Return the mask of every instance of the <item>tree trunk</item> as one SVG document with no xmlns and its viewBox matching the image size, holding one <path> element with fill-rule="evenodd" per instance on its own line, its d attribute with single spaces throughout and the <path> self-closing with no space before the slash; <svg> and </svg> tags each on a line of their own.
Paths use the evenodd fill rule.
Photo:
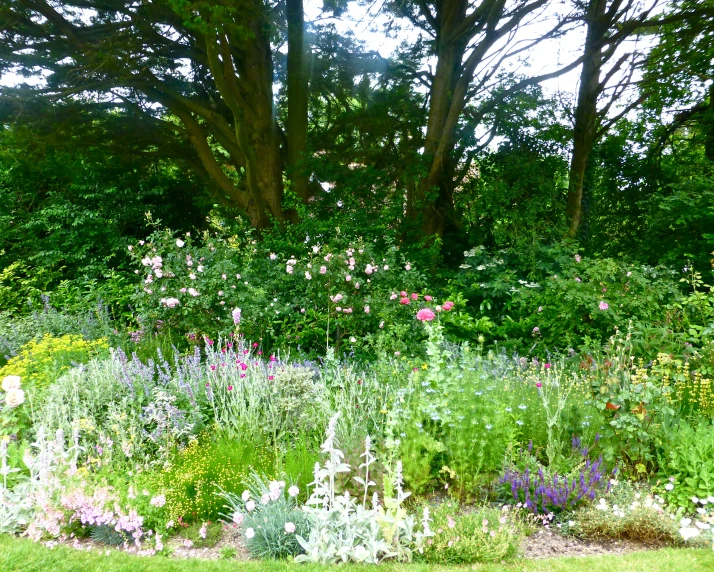
<svg viewBox="0 0 714 572">
<path fill-rule="evenodd" d="M 430 88 L 428 116 L 424 147 L 424 157 L 429 167 L 429 172 L 416 188 L 415 197 L 408 206 L 408 217 L 414 220 L 421 216 L 421 229 L 425 236 L 443 236 L 446 216 L 452 201 L 453 180 L 451 176 L 453 172 L 451 153 L 453 151 L 456 125 L 450 126 L 448 120 L 453 108 L 456 88 L 463 71 L 463 60 L 467 43 L 467 36 L 455 37 L 454 31 L 463 21 L 466 16 L 468 4 L 465 0 L 445 0 L 439 7 L 436 20 L 440 23 L 437 33 L 437 60 L 435 74 Z M 464 104 L 455 103 L 461 109 Z"/>
<path fill-rule="evenodd" d="M 587 32 L 584 50 L 588 56 L 583 63 L 581 72 L 579 89 L 574 118 L 573 150 L 569 170 L 569 185 L 566 210 L 569 223 L 568 236 L 572 238 L 577 236 L 583 214 L 583 186 L 588 163 L 596 137 L 598 122 L 597 102 L 600 92 L 600 75 L 603 57 L 603 51 L 600 45 L 607 28 L 603 21 L 608 0 L 591 0 L 586 14 Z"/>
<path fill-rule="evenodd" d="M 291 187 L 305 204 L 309 198 L 308 179 L 304 164 L 307 150 L 308 112 L 308 78 L 306 60 L 307 51 L 304 38 L 304 19 L 303 0 L 287 0 L 288 47 L 287 62 L 287 86 L 288 106 L 287 129 L 287 174 L 291 183 Z"/>
</svg>

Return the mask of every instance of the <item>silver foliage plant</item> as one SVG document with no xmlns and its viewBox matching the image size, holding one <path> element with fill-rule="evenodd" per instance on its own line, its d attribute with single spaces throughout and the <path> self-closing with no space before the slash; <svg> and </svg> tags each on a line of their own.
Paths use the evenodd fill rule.
<svg viewBox="0 0 714 572">
<path fill-rule="evenodd" d="M 420 548 L 425 538 L 432 535 L 428 525 L 429 521 L 428 512 L 424 517 L 421 531 L 415 531 L 415 520 L 402 506 L 409 494 L 402 489 L 401 462 L 397 463 L 391 482 L 395 494 L 388 493 L 386 485 L 381 502 L 377 492 L 369 490 L 377 485 L 370 478 L 370 467 L 376 460 L 371 451 L 371 442 L 368 436 L 365 441 L 364 461 L 359 467 L 363 476 L 352 477 L 364 489 L 361 498 L 352 497 L 348 492 L 336 494 L 336 478 L 339 474 L 352 472 L 350 466 L 344 462 L 344 457 L 336 438 L 336 428 L 340 413 L 331 418 L 326 431 L 326 439 L 320 448 L 328 457 L 322 466 L 316 462 L 312 493 L 302 510 L 307 514 L 311 527 L 309 537 L 298 536 L 297 540 L 306 553 L 295 557 L 295 562 L 313 562 L 327 564 L 344 562 L 375 563 L 388 558 L 410 561 L 413 547 Z"/>
</svg>

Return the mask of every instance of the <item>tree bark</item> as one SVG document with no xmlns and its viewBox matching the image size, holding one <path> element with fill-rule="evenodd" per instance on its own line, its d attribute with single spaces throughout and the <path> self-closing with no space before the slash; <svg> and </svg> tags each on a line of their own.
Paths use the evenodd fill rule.
<svg viewBox="0 0 714 572">
<path fill-rule="evenodd" d="M 288 106 L 287 129 L 287 175 L 291 183 L 291 187 L 305 204 L 309 198 L 308 179 L 304 164 L 307 150 L 308 114 L 308 90 L 307 49 L 304 36 L 304 19 L 303 0 L 287 0 L 288 49 L 287 60 L 287 86 Z"/>
<path fill-rule="evenodd" d="M 569 225 L 568 236 L 574 238 L 578 233 L 583 214 L 583 187 L 588 163 L 596 137 L 598 122 L 597 102 L 601 92 L 600 77 L 603 61 L 603 53 L 602 40 L 608 28 L 604 21 L 608 0 L 590 0 L 586 14 L 587 30 L 584 49 L 586 56 L 581 69 L 580 82 L 574 118 L 573 150 L 569 170 L 569 184 L 566 211 Z"/>
</svg>

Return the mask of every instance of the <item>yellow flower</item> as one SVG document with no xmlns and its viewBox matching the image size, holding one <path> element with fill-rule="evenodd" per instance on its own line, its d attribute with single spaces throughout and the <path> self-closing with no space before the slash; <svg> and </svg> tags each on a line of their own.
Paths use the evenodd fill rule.
<svg viewBox="0 0 714 572">
<path fill-rule="evenodd" d="M 428 369 L 428 365 L 426 364 L 424 364 L 421 366 L 423 370 L 427 370 Z"/>
</svg>

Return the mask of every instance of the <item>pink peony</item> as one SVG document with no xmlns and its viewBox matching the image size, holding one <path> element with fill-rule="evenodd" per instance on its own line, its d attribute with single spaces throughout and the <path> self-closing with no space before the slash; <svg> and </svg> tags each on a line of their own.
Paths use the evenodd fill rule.
<svg viewBox="0 0 714 572">
<path fill-rule="evenodd" d="M 433 299 L 433 297 L 429 295 L 425 295 L 424 298 L 425 301 L 427 302 L 431 302 Z"/>
<path fill-rule="evenodd" d="M 414 301 L 418 300 L 418 296 L 419 297 L 417 293 L 412 293 L 411 295 L 411 299 Z"/>
<path fill-rule="evenodd" d="M 411 304 L 408 298 L 406 297 L 404 297 L 400 299 L 400 304 L 405 305 Z"/>
<path fill-rule="evenodd" d="M 608 310 L 609 306 L 608 303 L 604 302 L 605 301 L 600 301 L 599 305 L 599 309 L 602 311 Z"/>
<path fill-rule="evenodd" d="M 420 321 L 425 322 L 434 320 L 436 316 L 432 310 L 428 308 L 423 308 L 417 312 L 416 318 Z"/>
<path fill-rule="evenodd" d="M 442 304 L 442 309 L 445 311 L 449 311 L 454 307 L 454 303 L 450 301 L 447 301 Z"/>
</svg>

